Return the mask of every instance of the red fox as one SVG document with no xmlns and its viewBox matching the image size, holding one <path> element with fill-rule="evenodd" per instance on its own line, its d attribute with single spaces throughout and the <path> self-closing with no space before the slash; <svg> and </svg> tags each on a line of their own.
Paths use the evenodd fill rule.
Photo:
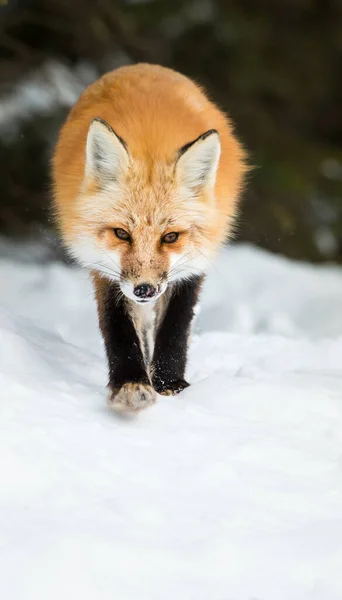
<svg viewBox="0 0 342 600">
<path fill-rule="evenodd" d="M 158 394 L 177 394 L 190 385 L 184 380 L 191 323 L 203 280 L 217 250 L 232 232 L 246 170 L 246 152 L 233 132 L 231 122 L 193 81 L 170 69 L 155 65 L 138 64 L 119 68 L 105 75 L 86 89 L 72 109 L 60 133 L 53 160 L 54 210 L 61 234 L 67 249 L 91 273 L 96 293 L 100 328 L 104 339 L 109 368 L 109 406 L 120 411 L 137 411 L 154 403 Z"/>
</svg>

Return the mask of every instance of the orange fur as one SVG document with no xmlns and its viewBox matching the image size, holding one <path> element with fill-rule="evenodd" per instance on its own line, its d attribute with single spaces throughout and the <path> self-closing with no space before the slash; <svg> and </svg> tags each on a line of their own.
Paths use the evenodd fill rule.
<svg viewBox="0 0 342 600">
<path fill-rule="evenodd" d="M 136 284 L 142 279 L 155 282 L 171 269 L 171 254 L 185 255 L 189 248 L 196 249 L 210 259 L 215 251 L 230 233 L 237 211 L 239 195 L 246 171 L 245 152 L 234 134 L 230 120 L 207 97 L 201 88 L 186 77 L 169 69 L 157 65 L 139 64 L 120 68 L 107 74 L 90 86 L 82 95 L 72 110 L 60 133 L 53 161 L 54 205 L 57 221 L 66 244 L 73 251 L 74 240 L 90 236 L 104 253 L 116 252 L 121 264 L 114 264 L 117 277 L 123 272 Z M 125 141 L 132 163 L 120 185 L 103 192 L 95 179 L 85 177 L 86 139 L 93 118 L 102 118 Z M 183 192 L 175 176 L 175 162 L 179 149 L 213 128 L 219 133 L 221 152 L 216 177 L 213 202 L 207 189 L 197 191 L 196 203 L 183 201 Z M 160 245 L 160 236 L 171 231 L 181 232 L 179 240 L 172 246 Z M 134 233 L 132 245 L 117 239 L 112 228 L 121 228 Z"/>
</svg>

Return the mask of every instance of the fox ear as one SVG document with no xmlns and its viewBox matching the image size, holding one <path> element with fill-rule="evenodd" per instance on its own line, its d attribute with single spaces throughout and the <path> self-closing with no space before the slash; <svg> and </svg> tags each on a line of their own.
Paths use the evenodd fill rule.
<svg viewBox="0 0 342 600">
<path fill-rule="evenodd" d="M 176 169 L 181 182 L 187 187 L 193 188 L 200 187 L 214 187 L 221 149 L 219 134 L 216 130 L 209 130 L 190 143 L 184 146 L 179 152 L 180 155 L 177 164 Z"/>
<path fill-rule="evenodd" d="M 92 176 L 100 182 L 104 183 L 117 180 L 124 171 L 128 168 L 129 158 L 125 143 L 103 119 L 95 118 L 91 123 L 88 132 L 86 147 L 86 176 Z"/>
</svg>

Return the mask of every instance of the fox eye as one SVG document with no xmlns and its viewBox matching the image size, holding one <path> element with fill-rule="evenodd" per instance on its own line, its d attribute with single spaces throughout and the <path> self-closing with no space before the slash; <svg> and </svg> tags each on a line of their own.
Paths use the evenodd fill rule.
<svg viewBox="0 0 342 600">
<path fill-rule="evenodd" d="M 131 239 L 131 238 L 128 232 L 121 228 L 116 228 L 115 227 L 114 232 L 117 238 L 121 239 L 119 240 L 130 241 Z"/>
<path fill-rule="evenodd" d="M 162 243 L 170 244 L 174 243 L 178 240 L 179 236 L 179 233 L 175 232 L 170 232 L 162 237 L 161 240 Z"/>
</svg>

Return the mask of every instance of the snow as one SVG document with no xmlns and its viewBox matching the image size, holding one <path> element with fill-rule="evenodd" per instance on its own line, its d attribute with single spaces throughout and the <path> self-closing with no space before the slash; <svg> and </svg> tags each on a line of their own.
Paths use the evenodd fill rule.
<svg viewBox="0 0 342 600">
<path fill-rule="evenodd" d="M 156 405 L 135 417 L 121 417 L 108 411 L 105 400 L 106 367 L 91 287 L 85 272 L 50 262 L 39 262 L 24 249 L 25 261 L 15 254 L 0 260 L 0 385 L 0 596 L 7 600 L 56 600 L 81 598 L 85 600 L 338 600 L 342 599 L 342 310 L 342 271 L 335 267 L 315 267 L 292 262 L 246 246 L 235 246 L 223 252 L 209 276 L 190 352 L 189 377 L 193 385 L 176 398 L 160 397 Z"/>
<path fill-rule="evenodd" d="M 62 107 L 71 108 L 87 85 L 93 82 L 100 75 L 89 63 L 83 62 L 76 65 L 73 69 L 57 61 L 46 61 L 41 67 L 29 72 L 22 82 L 16 85 L 0 99 L 0 129 L 2 137 L 11 139 L 18 134 L 20 122 L 31 118 L 37 115 L 47 115 L 57 108 Z"/>
</svg>

